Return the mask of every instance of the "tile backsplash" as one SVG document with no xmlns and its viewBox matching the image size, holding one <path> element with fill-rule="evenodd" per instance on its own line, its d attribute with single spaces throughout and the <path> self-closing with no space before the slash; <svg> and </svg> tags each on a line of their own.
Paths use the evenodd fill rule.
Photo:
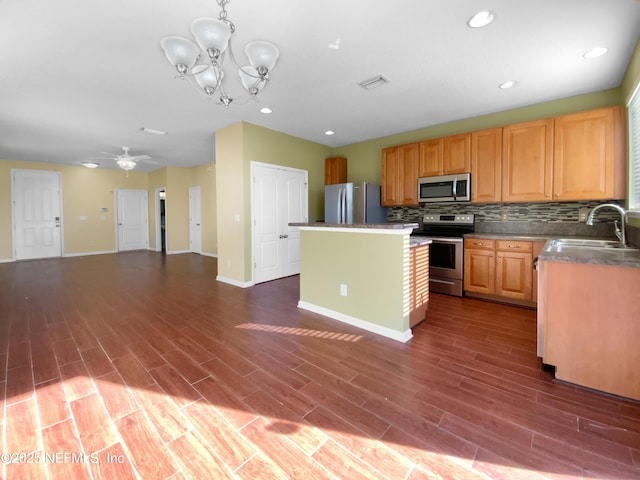
<svg viewBox="0 0 640 480">
<path fill-rule="evenodd" d="M 517 203 L 485 204 L 461 203 L 442 203 L 426 204 L 419 207 L 393 207 L 388 210 L 388 220 L 392 222 L 399 221 L 421 222 L 424 214 L 475 214 L 475 232 L 486 233 L 540 234 L 547 235 L 568 235 L 614 237 L 613 221 L 619 219 L 619 215 L 614 209 L 603 209 L 597 213 L 593 227 L 579 221 L 579 214 L 581 209 L 591 209 L 602 203 L 621 203 L 617 201 L 585 201 L 579 202 Z"/>
</svg>

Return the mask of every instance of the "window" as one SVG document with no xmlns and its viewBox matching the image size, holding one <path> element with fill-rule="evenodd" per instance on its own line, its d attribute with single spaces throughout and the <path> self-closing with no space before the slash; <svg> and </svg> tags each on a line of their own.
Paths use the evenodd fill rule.
<svg viewBox="0 0 640 480">
<path fill-rule="evenodd" d="M 640 212 L 640 83 L 632 95 L 628 105 L 629 129 L 629 202 L 628 209 Z"/>
</svg>

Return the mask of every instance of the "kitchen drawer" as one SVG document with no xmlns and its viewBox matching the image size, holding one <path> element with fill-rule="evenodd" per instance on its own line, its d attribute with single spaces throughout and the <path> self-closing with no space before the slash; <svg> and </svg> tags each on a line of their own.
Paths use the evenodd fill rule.
<svg viewBox="0 0 640 480">
<path fill-rule="evenodd" d="M 526 252 L 532 252 L 532 242 L 526 241 L 499 240 L 497 243 L 497 250 L 507 251 Z"/>
<path fill-rule="evenodd" d="M 464 240 L 464 247 L 471 249 L 478 249 L 495 250 L 495 240 L 490 239 L 478 238 L 468 238 Z"/>
</svg>

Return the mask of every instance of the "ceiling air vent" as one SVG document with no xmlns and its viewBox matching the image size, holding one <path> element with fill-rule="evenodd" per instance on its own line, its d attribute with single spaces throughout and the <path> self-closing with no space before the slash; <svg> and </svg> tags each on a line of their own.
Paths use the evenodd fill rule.
<svg viewBox="0 0 640 480">
<path fill-rule="evenodd" d="M 358 85 L 367 90 L 379 87 L 385 84 L 389 83 L 389 80 L 382 75 L 378 75 L 374 77 L 363 81 L 358 83 Z"/>
</svg>

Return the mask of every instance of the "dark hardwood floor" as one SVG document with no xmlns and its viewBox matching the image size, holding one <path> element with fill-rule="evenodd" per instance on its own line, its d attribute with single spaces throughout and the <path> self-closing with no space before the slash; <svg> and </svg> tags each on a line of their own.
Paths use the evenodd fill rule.
<svg viewBox="0 0 640 480">
<path fill-rule="evenodd" d="M 216 259 L 191 254 L 166 256 L 146 251 L 120 254 L 0 264 L 0 426 L 2 433 L 2 479 L 222 478 L 360 478 L 419 479 L 640 478 L 640 404 L 555 382 L 542 368 L 535 352 L 535 311 L 432 294 L 428 318 L 414 330 L 414 338 L 404 345 L 297 308 L 299 278 L 293 277 L 243 289 L 216 282 Z"/>
</svg>

